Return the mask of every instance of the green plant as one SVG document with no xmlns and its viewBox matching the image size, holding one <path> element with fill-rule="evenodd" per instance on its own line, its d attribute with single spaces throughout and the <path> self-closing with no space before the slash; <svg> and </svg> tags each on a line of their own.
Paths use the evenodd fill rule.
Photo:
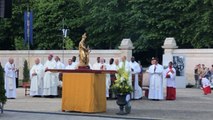
<svg viewBox="0 0 213 120">
<path fill-rule="evenodd" d="M 0 63 L 0 103 L 5 104 L 6 102 L 6 96 L 5 95 L 6 91 L 4 87 L 4 71 Z"/>
<path fill-rule="evenodd" d="M 28 82 L 29 80 L 29 70 L 27 60 L 24 61 L 23 74 L 23 82 Z"/>
<path fill-rule="evenodd" d="M 118 74 L 117 72 L 116 77 L 115 84 L 113 84 L 112 89 L 116 94 L 123 94 L 121 95 L 127 94 L 133 91 L 133 89 L 130 83 L 129 78 L 129 72 L 126 71 L 124 65 L 123 67 L 118 69 Z"/>
<path fill-rule="evenodd" d="M 68 37 L 63 38 L 65 39 L 65 46 L 66 50 L 72 49 L 74 45 L 74 43 L 72 39 Z"/>
</svg>

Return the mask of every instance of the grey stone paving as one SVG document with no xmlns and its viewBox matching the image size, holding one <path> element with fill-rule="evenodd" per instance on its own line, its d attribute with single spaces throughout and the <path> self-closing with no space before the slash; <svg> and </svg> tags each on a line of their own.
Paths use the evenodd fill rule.
<svg viewBox="0 0 213 120">
<path fill-rule="evenodd" d="M 205 118 L 205 120 L 213 120 L 213 94 L 208 95 L 204 95 L 200 89 L 177 89 L 177 100 L 173 101 L 151 101 L 144 98 L 143 100 L 137 100 L 131 101 L 132 109 L 131 114 L 123 116 L 119 116 L 115 114 L 118 110 L 118 106 L 116 104 L 115 100 L 107 100 L 107 112 L 105 113 L 87 114 L 83 113 L 69 112 L 61 112 L 61 98 L 33 98 L 29 96 L 24 96 L 24 89 L 20 88 L 17 91 L 18 95 L 17 99 L 8 100 L 5 106 L 6 112 L 2 115 L 0 115 L 0 120 L 13 120 L 13 116 L 18 115 L 22 120 L 22 116 L 26 116 L 30 120 L 39 120 L 43 118 L 49 119 L 56 120 L 56 118 L 64 118 L 64 120 L 69 119 L 94 119 L 92 120 L 101 119 L 105 120 L 124 119 L 157 119 L 180 120 L 200 120 Z M 30 113 L 26 113 L 26 111 L 30 111 Z"/>
</svg>

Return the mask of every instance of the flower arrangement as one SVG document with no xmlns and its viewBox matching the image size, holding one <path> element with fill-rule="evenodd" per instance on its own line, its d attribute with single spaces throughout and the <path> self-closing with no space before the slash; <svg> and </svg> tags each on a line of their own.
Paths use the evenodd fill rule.
<svg viewBox="0 0 213 120">
<path fill-rule="evenodd" d="M 125 71 L 125 68 L 123 67 L 121 68 L 119 68 L 116 75 L 116 79 L 114 85 L 113 83 L 112 89 L 116 94 L 120 94 L 122 95 L 127 94 L 133 91 L 133 89 L 130 83 L 129 78 L 129 72 Z"/>
</svg>

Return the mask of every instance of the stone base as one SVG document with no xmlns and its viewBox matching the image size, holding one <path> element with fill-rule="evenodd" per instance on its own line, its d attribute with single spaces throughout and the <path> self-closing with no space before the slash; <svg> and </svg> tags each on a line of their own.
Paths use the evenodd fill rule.
<svg viewBox="0 0 213 120">
<path fill-rule="evenodd" d="M 81 69 L 85 70 L 89 70 L 91 68 L 88 66 L 78 66 L 78 69 L 80 69 L 83 70 Z"/>
</svg>

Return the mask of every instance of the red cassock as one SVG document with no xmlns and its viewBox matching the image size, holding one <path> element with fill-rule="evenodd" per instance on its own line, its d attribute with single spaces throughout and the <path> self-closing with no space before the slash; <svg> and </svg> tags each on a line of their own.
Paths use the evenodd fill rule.
<svg viewBox="0 0 213 120">
<path fill-rule="evenodd" d="M 172 87 L 167 87 L 167 91 L 166 100 L 175 100 L 176 98 L 176 88 Z"/>
<path fill-rule="evenodd" d="M 208 87 L 204 87 L 203 90 L 204 94 L 206 95 L 211 93 L 211 89 L 210 86 L 206 86 Z"/>
</svg>

